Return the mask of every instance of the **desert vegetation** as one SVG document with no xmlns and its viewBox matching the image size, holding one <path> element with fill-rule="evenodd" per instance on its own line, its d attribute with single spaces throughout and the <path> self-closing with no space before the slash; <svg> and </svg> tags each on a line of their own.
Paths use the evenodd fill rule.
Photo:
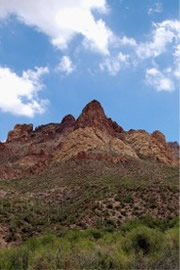
<svg viewBox="0 0 180 270">
<path fill-rule="evenodd" d="M 159 174 L 152 175 L 156 168 L 156 164 L 152 163 L 152 169 L 150 168 L 151 164 L 148 160 L 148 166 L 149 170 L 142 170 L 141 176 L 136 173 L 137 167 L 129 167 L 129 175 L 122 171 L 111 167 L 102 172 L 100 168 L 101 163 L 95 162 L 86 164 L 80 163 L 72 164 L 68 163 L 68 168 L 64 167 L 56 166 L 49 171 L 42 172 L 42 174 L 15 180 L 10 180 L 0 181 L 0 229 L 3 240 L 8 245 L 11 243 L 20 243 L 34 236 L 39 236 L 49 229 L 56 234 L 64 228 L 84 230 L 90 227 L 101 229 L 111 228 L 117 230 L 120 228 L 125 221 L 137 219 L 142 220 L 149 216 L 159 221 L 159 227 L 162 222 L 171 222 L 173 218 L 178 216 L 178 170 L 162 166 L 162 168 L 158 167 Z M 65 173 L 71 170 L 71 174 Z M 147 165 L 143 162 L 143 166 Z"/>
<path fill-rule="evenodd" d="M 102 162 L 98 161 L 73 162 L 66 165 L 54 164 L 51 170 L 47 169 L 40 174 L 13 180 L 0 180 L 0 270 L 36 269 L 40 270 L 63 269 L 71 270 L 88 269 L 94 270 L 119 269 L 129 270 L 133 269 L 161 270 L 178 269 L 179 232 L 178 211 L 178 170 L 173 168 L 147 161 L 138 164 L 130 163 L 127 170 L 123 167 L 102 166 Z"/>
<path fill-rule="evenodd" d="M 82 269 L 103 269 L 121 269 L 125 270 L 134 269 L 156 269 L 160 270 L 169 269 L 179 269 L 178 261 L 178 250 L 179 246 L 178 237 L 179 233 L 178 228 L 178 223 L 177 218 L 168 223 L 159 223 L 149 219 L 149 221 L 144 222 L 136 220 L 132 221 L 124 222 L 119 230 L 114 230 L 107 228 L 103 230 L 91 228 L 83 231 L 77 230 L 59 230 L 58 236 L 49 232 L 38 238 L 33 238 L 28 240 L 19 246 L 12 247 L 9 249 L 5 248 L 0 250 L 0 270 L 20 270 L 31 269 L 35 270 L 75 269 L 75 270 Z"/>
</svg>

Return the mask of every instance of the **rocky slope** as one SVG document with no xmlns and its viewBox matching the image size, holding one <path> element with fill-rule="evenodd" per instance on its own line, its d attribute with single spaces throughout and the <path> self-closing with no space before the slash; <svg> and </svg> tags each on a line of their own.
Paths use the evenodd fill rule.
<svg viewBox="0 0 180 270">
<path fill-rule="evenodd" d="M 92 100 L 83 110 L 77 120 L 71 115 L 66 115 L 60 123 L 52 123 L 34 128 L 31 124 L 17 125 L 9 132 L 6 143 L 0 143 L 0 247 L 9 246 L 19 243 L 34 236 L 40 235 L 50 231 L 60 234 L 68 228 L 84 229 L 90 226 L 109 230 L 120 229 L 124 222 L 128 220 L 138 219 L 147 220 L 148 224 L 173 224 L 179 214 L 179 184 L 178 155 L 179 145 L 175 143 L 167 143 L 164 135 L 157 130 L 151 134 L 143 130 L 125 130 L 106 116 L 100 103 Z"/>
<path fill-rule="evenodd" d="M 164 135 L 160 131 L 156 131 L 151 134 L 143 130 L 132 130 L 126 131 L 115 122 L 106 116 L 102 107 L 98 101 L 94 100 L 86 105 L 77 120 L 71 115 L 66 115 L 60 123 L 52 123 L 34 128 L 32 124 L 16 125 L 13 130 L 8 133 L 7 141 L 4 143 L 0 143 L 0 178 L 3 179 L 15 178 L 38 173 L 49 166 L 55 163 L 63 163 L 72 160 L 103 160 L 116 165 L 126 163 L 133 159 L 137 161 L 149 159 L 171 166 L 178 166 L 178 145 L 167 143 Z"/>
</svg>

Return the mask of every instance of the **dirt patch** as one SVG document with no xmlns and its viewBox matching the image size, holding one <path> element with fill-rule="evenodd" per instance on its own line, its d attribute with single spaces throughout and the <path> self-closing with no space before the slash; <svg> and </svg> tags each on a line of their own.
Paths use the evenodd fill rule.
<svg viewBox="0 0 180 270">
<path fill-rule="evenodd" d="M 0 198 L 4 198 L 7 194 L 7 192 L 2 190 L 0 190 Z"/>
</svg>

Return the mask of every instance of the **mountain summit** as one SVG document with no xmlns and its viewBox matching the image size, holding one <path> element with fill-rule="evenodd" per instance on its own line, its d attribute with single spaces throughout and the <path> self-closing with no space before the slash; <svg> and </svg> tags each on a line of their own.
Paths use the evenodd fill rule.
<svg viewBox="0 0 180 270">
<path fill-rule="evenodd" d="M 109 118 L 105 115 L 104 110 L 100 103 L 96 100 L 94 100 L 92 101 L 86 105 L 81 114 L 78 118 L 76 122 L 75 128 L 77 129 L 80 128 L 91 127 L 95 127 L 109 134 L 110 135 L 115 136 L 115 131 L 118 129 L 119 132 L 122 132 L 124 130 L 122 128 L 118 126 L 118 124 L 114 122 Z"/>
<path fill-rule="evenodd" d="M 177 145 L 167 143 L 165 137 L 160 131 L 156 131 L 150 134 L 144 130 L 132 130 L 126 131 L 120 126 L 105 115 L 103 108 L 98 101 L 94 100 L 85 106 L 77 120 L 71 115 L 66 115 L 60 123 L 52 123 L 34 128 L 32 124 L 17 124 L 12 131 L 8 133 L 7 141 L 4 143 L 0 143 L 0 179 L 15 178 L 31 174 L 36 174 L 55 163 L 63 164 L 73 160 L 101 160 L 117 166 L 130 162 L 133 160 L 139 161 L 150 160 L 171 166 L 178 166 Z"/>
<path fill-rule="evenodd" d="M 105 129 L 108 124 L 107 123 L 107 118 L 101 105 L 98 101 L 94 100 L 92 101 L 86 105 L 82 112 L 78 118 L 76 122 L 76 128 L 94 127 L 98 127 L 100 129 Z"/>
</svg>

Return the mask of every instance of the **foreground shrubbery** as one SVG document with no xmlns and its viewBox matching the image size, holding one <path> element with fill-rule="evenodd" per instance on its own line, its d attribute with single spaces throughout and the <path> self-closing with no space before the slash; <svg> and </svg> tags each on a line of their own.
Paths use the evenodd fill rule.
<svg viewBox="0 0 180 270">
<path fill-rule="evenodd" d="M 140 224 L 136 222 L 131 222 L 123 224 L 121 230 L 112 232 L 105 230 L 89 229 L 85 231 L 73 231 L 61 232 L 58 237 L 50 233 L 35 239 L 31 239 L 20 246 L 9 249 L 0 249 L 0 270 L 12 269 L 19 270 L 25 269 L 44 270 L 66 269 L 68 270 L 89 269 L 96 270 L 104 269 L 156 269 L 160 270 L 179 269 L 178 263 L 179 259 L 178 255 L 179 247 L 179 235 L 178 224 L 171 228 L 164 230 L 160 229 L 156 226 L 151 226 Z"/>
</svg>

